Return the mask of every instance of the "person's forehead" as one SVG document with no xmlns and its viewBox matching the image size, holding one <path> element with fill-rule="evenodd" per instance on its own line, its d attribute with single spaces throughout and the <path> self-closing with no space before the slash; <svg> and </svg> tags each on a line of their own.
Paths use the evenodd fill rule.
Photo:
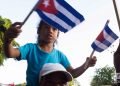
<svg viewBox="0 0 120 86">
<path fill-rule="evenodd" d="M 61 72 L 54 72 L 52 73 L 51 73 L 47 75 L 46 76 L 52 79 L 53 78 L 66 80 L 67 76 L 66 77 L 65 73 Z"/>
<path fill-rule="evenodd" d="M 67 83 L 67 80 L 64 76 L 60 75 L 50 75 L 52 76 L 45 77 L 45 80 L 48 82 L 50 82 L 58 84 L 63 84 Z"/>
<path fill-rule="evenodd" d="M 49 24 L 45 22 L 43 22 L 42 25 L 44 27 L 50 27 L 55 29 L 59 31 L 58 29 Z"/>
</svg>

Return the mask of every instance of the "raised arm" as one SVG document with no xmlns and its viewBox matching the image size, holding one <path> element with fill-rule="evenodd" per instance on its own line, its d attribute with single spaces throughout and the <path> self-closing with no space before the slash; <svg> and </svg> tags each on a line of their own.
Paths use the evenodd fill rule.
<svg viewBox="0 0 120 86">
<path fill-rule="evenodd" d="M 21 32 L 21 28 L 20 30 L 22 23 L 18 22 L 17 22 L 13 24 L 12 24 L 10 28 L 5 32 L 4 41 L 4 52 L 6 56 L 6 57 L 10 58 L 9 57 L 15 58 L 19 56 L 20 54 L 19 50 L 18 49 L 13 47 L 12 42 L 12 40 L 18 36 Z"/>
<path fill-rule="evenodd" d="M 85 63 L 82 65 L 81 66 L 74 69 L 74 68 L 70 67 L 67 68 L 67 71 L 69 71 L 72 75 L 75 78 L 79 77 L 81 75 L 90 67 L 93 67 L 96 64 L 96 61 L 97 61 L 96 57 L 94 56 L 93 58 L 90 59 L 90 58 L 87 58 Z M 85 68 L 86 63 L 88 62 L 88 64 L 87 67 Z M 88 62 L 89 61 L 89 62 Z"/>
</svg>

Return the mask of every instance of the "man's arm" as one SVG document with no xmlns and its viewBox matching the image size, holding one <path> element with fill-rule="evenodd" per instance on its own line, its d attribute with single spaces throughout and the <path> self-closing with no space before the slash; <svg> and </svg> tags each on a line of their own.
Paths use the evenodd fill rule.
<svg viewBox="0 0 120 86">
<path fill-rule="evenodd" d="M 90 59 L 88 57 L 86 61 L 82 66 L 81 64 L 81 66 L 74 69 L 70 66 L 70 67 L 67 68 L 67 72 L 68 70 L 72 75 L 75 79 L 76 78 L 83 74 L 88 68 L 94 66 L 97 60 L 96 61 L 96 57 L 94 57 Z M 87 67 L 85 69 L 86 63 L 88 63 Z M 90 62 L 87 62 L 88 61 Z"/>
<path fill-rule="evenodd" d="M 21 31 L 20 26 L 21 28 L 22 23 L 18 22 L 17 22 L 13 24 L 12 24 L 10 28 L 5 32 L 4 41 L 4 46 L 3 44 L 4 48 L 4 52 L 7 58 L 8 57 L 14 57 L 15 58 L 19 56 L 20 54 L 19 50 L 18 49 L 13 47 L 12 44 L 12 40 L 18 36 Z"/>
<path fill-rule="evenodd" d="M 113 61 L 116 72 L 116 80 L 117 84 L 116 82 L 117 86 L 120 86 L 120 42 L 119 40 L 119 44 L 117 49 L 114 54 L 114 59 L 113 57 L 114 63 Z"/>
<path fill-rule="evenodd" d="M 13 41 L 11 40 L 10 40 L 6 38 L 4 40 L 4 55 L 5 53 L 6 57 L 10 58 L 11 57 L 18 57 L 20 54 L 19 50 L 16 48 L 14 48 L 11 42 Z"/>
<path fill-rule="evenodd" d="M 120 73 L 120 42 L 118 46 L 118 47 L 114 54 L 114 66 L 116 70 L 116 72 Z"/>
</svg>

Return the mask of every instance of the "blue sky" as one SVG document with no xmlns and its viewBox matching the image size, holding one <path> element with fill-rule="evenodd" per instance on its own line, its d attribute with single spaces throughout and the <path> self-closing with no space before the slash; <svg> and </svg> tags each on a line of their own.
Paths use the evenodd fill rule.
<svg viewBox="0 0 120 86">
<path fill-rule="evenodd" d="M 87 56 L 91 56 L 90 55 L 92 51 L 91 44 L 95 39 L 103 28 L 105 23 L 107 20 L 108 18 L 110 21 L 109 26 L 119 37 L 119 31 L 113 5 L 112 0 L 65 0 L 72 6 L 85 17 L 85 21 L 77 26 L 75 28 L 64 34 L 65 33 L 60 33 L 60 35 L 58 39 L 58 44 L 55 46 L 67 55 L 73 67 L 75 68 L 81 65 L 85 62 Z M 12 20 L 12 22 L 18 21 L 22 22 L 30 11 L 37 1 L 38 0 L 1 0 L 0 5 L 0 15 L 5 18 L 8 18 Z M 26 61 L 21 61 L 19 62 L 12 59 L 9 59 L 5 61 L 4 66 L 0 67 L 0 82 L 5 83 L 12 83 L 12 82 L 16 83 L 20 83 L 25 82 L 26 70 Z M 95 52 L 94 55 L 97 56 L 98 61 L 94 68 L 89 68 L 85 73 L 78 78 L 76 79 L 80 82 L 81 86 L 90 86 L 90 82 L 95 72 L 95 69 L 98 68 L 106 66 L 106 65 L 113 66 L 113 51 L 115 51 L 119 42 L 119 39 L 115 41 L 112 46 L 111 46 L 107 49 L 101 53 Z M 36 31 L 37 23 L 38 25 L 40 19 L 36 12 L 33 12 L 29 19 L 28 20 L 22 28 L 23 31 L 22 32 L 18 38 L 15 40 L 21 44 L 19 45 L 23 45 L 29 42 L 36 42 L 37 34 L 36 36 Z M 120 0 L 116 0 L 119 12 L 120 12 L 120 8 L 118 5 L 119 3 L 120 5 Z"/>
</svg>

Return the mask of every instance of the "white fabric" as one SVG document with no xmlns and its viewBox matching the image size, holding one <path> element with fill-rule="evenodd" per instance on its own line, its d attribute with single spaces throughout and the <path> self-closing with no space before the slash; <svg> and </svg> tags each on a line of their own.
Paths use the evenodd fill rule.
<svg viewBox="0 0 120 86">
<path fill-rule="evenodd" d="M 68 80 L 68 81 L 72 81 L 72 79 L 73 79 L 71 74 L 68 72 L 67 71 L 61 64 L 57 63 L 46 63 L 43 67 L 40 72 L 39 79 L 39 81 L 41 77 L 49 74 L 55 72 L 63 72 L 66 76 Z"/>
</svg>

